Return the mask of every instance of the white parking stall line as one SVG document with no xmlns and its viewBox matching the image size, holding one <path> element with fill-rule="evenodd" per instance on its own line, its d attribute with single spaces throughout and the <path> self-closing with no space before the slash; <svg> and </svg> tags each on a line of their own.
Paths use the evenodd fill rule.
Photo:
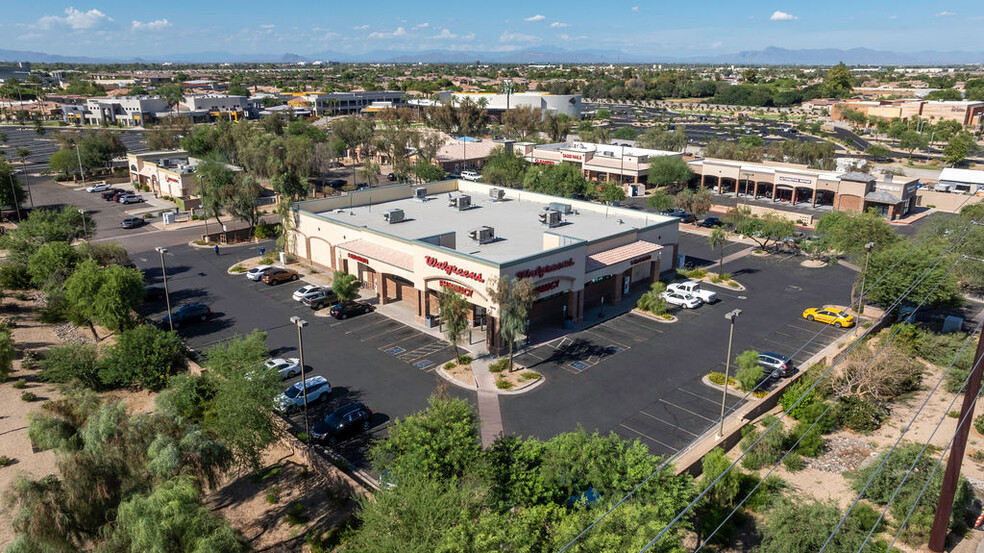
<svg viewBox="0 0 984 553">
<path fill-rule="evenodd" d="M 624 424 L 620 423 L 619 425 L 629 431 L 658 444 L 666 448 L 675 453 L 679 448 L 674 447 L 648 435 Z"/>
<path fill-rule="evenodd" d="M 699 435 L 685 429 L 684 427 L 678 425 L 664 420 L 660 418 L 650 414 L 644 411 L 639 411 L 640 414 L 644 415 L 673 428 L 675 428 L 696 438 Z"/>
<path fill-rule="evenodd" d="M 717 419 L 712 419 L 705 416 L 701 414 L 677 405 L 660 398 L 659 401 L 665 404 L 690 414 L 694 415 L 703 419 L 709 422 L 713 422 Z"/>
<path fill-rule="evenodd" d="M 694 397 L 702 399 L 714 405 L 718 405 L 719 401 L 716 400 L 691 391 L 684 388 L 680 388 L 677 390 L 690 395 Z"/>
</svg>

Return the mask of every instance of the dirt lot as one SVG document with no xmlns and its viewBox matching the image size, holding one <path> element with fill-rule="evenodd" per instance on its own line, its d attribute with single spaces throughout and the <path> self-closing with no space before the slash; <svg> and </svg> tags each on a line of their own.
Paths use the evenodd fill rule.
<svg viewBox="0 0 984 553">
<path fill-rule="evenodd" d="M 308 551 L 303 535 L 311 528 L 323 529 L 333 527 L 351 516 L 357 506 L 351 498 L 334 496 L 326 480 L 313 471 L 309 471 L 300 458 L 288 448 L 278 443 L 268 448 L 263 457 L 264 469 L 258 474 L 231 474 L 221 486 L 205 499 L 208 506 L 224 516 L 234 528 L 240 532 L 251 550 L 282 553 Z M 301 515 L 295 519 L 287 515 L 293 508 Z"/>
</svg>

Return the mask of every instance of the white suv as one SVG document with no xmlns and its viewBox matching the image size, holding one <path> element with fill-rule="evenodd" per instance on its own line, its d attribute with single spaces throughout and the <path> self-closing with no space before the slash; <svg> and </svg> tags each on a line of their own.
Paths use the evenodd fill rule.
<svg viewBox="0 0 984 553">
<path fill-rule="evenodd" d="M 477 172 L 473 171 L 464 171 L 461 173 L 461 177 L 466 180 L 473 181 L 479 181 L 481 178 L 481 174 Z"/>
</svg>

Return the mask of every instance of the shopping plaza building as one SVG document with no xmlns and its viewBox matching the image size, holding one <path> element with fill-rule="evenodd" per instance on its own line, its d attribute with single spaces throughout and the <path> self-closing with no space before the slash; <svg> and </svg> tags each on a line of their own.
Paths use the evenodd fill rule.
<svg viewBox="0 0 984 553">
<path fill-rule="evenodd" d="M 449 289 L 459 292 L 470 302 L 469 319 L 474 329 L 484 329 L 489 349 L 498 352 L 503 347 L 497 325 L 498 306 L 490 297 L 489 289 L 502 277 L 530 278 L 538 294 L 529 316 L 529 329 L 568 327 L 608 305 L 620 303 L 625 295 L 648 288 L 660 274 L 673 270 L 678 248 L 678 219 L 645 212 L 607 206 L 461 180 L 448 180 L 419 186 L 400 184 L 296 203 L 290 247 L 296 257 L 325 270 L 341 271 L 357 276 L 364 286 L 374 290 L 380 304 L 395 304 L 406 309 L 422 325 L 439 324 L 439 291 Z"/>
<path fill-rule="evenodd" d="M 753 163 L 708 158 L 688 162 L 699 184 L 722 194 L 735 194 L 756 199 L 770 199 L 775 203 L 815 207 L 830 206 L 835 210 L 861 213 L 873 209 L 889 220 L 894 220 L 907 215 L 916 207 L 918 179 L 909 177 L 898 177 L 888 174 L 878 177 L 865 173 L 855 172 L 841 173 L 808 169 L 803 166 L 769 162 Z"/>
</svg>

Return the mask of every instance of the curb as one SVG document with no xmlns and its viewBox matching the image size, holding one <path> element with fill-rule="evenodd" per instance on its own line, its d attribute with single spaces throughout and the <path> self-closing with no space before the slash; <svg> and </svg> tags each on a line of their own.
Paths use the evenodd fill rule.
<svg viewBox="0 0 984 553">
<path fill-rule="evenodd" d="M 646 311 L 642 310 L 638 308 L 633 308 L 630 312 L 647 318 L 651 320 L 665 324 L 671 324 L 679 321 L 678 317 L 671 315 L 672 319 L 666 319 L 662 317 L 652 314 Z"/>
</svg>

